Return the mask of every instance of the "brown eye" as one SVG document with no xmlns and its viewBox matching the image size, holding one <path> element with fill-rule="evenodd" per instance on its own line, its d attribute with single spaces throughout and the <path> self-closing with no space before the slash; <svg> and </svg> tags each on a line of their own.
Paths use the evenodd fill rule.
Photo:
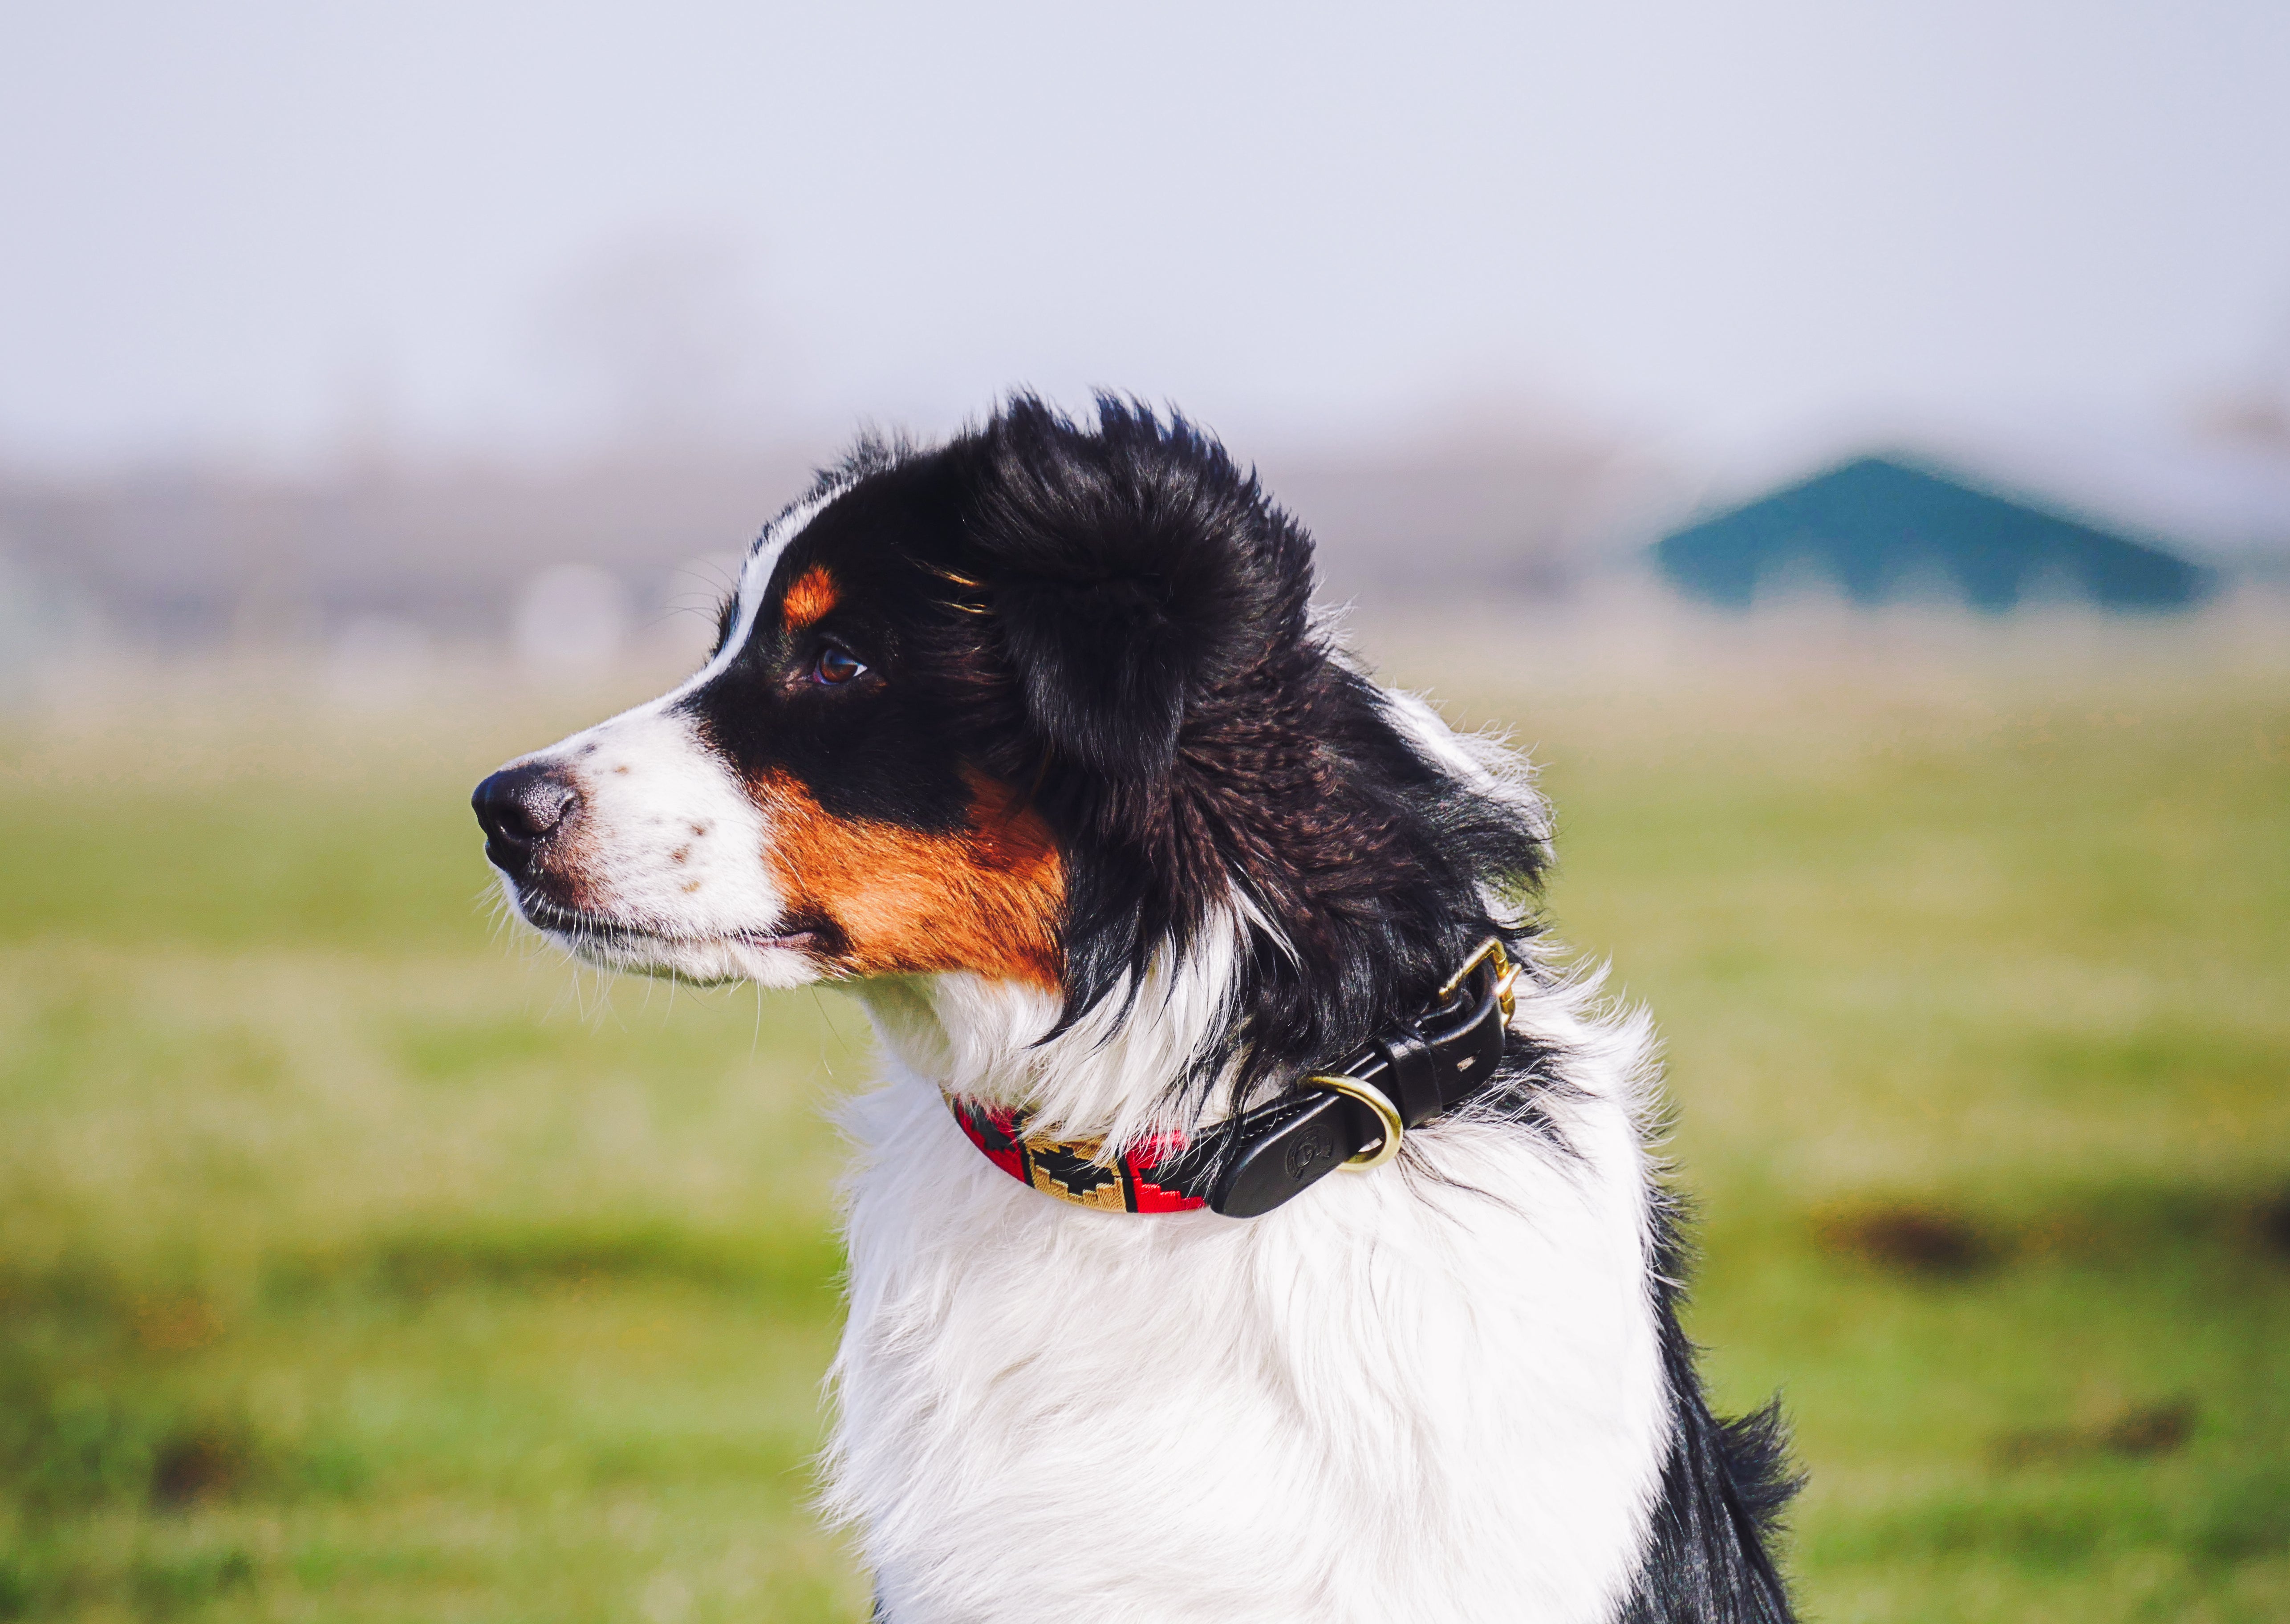
<svg viewBox="0 0 2290 1624">
<path fill-rule="evenodd" d="M 811 673 L 812 682 L 823 685 L 838 685 L 849 683 L 865 673 L 868 668 L 863 663 L 842 649 L 829 646 L 822 649 L 815 658 Z"/>
</svg>

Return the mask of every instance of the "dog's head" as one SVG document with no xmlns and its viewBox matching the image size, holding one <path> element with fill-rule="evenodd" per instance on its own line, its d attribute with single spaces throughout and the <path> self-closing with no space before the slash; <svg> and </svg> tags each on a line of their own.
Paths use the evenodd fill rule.
<svg viewBox="0 0 2290 1624">
<path fill-rule="evenodd" d="M 783 987 L 825 978 L 936 977 L 1030 996 L 1046 1012 L 1029 1043 L 1092 1018 L 1119 1021 L 1190 962 L 1218 965 L 1181 1085 L 1239 1065 L 1242 1083 L 1332 1056 L 1434 988 L 1472 940 L 1513 931 L 1544 859 L 1539 804 L 1464 749 L 1421 708 L 1382 693 L 1341 660 L 1312 622 L 1309 540 L 1213 442 L 1186 424 L 1106 400 L 1092 429 L 1020 397 L 982 428 L 931 451 L 867 445 L 767 528 L 746 561 L 706 667 L 671 693 L 505 767 L 474 798 L 507 892 L 524 919 L 597 964 Z"/>
</svg>

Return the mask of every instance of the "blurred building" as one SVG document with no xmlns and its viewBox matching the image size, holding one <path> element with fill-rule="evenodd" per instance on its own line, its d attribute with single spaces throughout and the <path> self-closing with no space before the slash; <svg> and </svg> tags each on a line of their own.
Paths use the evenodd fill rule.
<svg viewBox="0 0 2290 1624">
<path fill-rule="evenodd" d="M 2114 611 L 2168 611 L 2191 606 L 2213 588 L 2215 574 L 2169 546 L 2128 538 L 2065 516 L 2037 501 L 1982 488 L 1955 474 L 1891 457 L 1868 455 L 1666 536 L 1655 545 L 1656 561 L 1672 583 L 1695 598 L 1742 610 L 1777 590 L 1801 584 L 1833 588 L 1854 604 L 1870 606 L 1902 600 L 1951 601 L 1987 612 L 2006 612 L 2035 601 L 2081 600 Z"/>
</svg>

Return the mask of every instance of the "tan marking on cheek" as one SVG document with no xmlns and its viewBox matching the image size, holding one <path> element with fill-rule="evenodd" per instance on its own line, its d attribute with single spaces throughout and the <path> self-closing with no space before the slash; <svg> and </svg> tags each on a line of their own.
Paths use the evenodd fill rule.
<svg viewBox="0 0 2290 1624">
<path fill-rule="evenodd" d="M 833 818 L 794 779 L 775 771 L 758 779 L 752 789 L 773 824 L 767 856 L 793 908 L 822 912 L 840 928 L 848 947 L 843 963 L 857 974 L 911 973 L 963 970 L 1055 990 L 1061 968 L 1056 932 L 1063 899 L 1062 865 L 1053 837 L 1037 813 L 1018 807 L 1013 790 L 976 775 L 967 775 L 974 796 L 967 828 L 957 834 L 925 834 L 890 824 Z"/>
<path fill-rule="evenodd" d="M 798 631 L 815 624 L 837 604 L 838 593 L 832 577 L 823 566 L 813 565 L 797 578 L 787 589 L 782 606 L 782 623 L 789 631 Z"/>
</svg>

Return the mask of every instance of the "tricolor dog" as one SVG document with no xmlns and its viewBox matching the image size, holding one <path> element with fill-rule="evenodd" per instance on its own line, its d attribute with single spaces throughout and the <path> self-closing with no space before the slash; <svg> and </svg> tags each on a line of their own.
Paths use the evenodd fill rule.
<svg viewBox="0 0 2290 1624">
<path fill-rule="evenodd" d="M 746 560 L 705 668 L 668 695 L 507 765 L 476 793 L 489 855 L 520 916 L 587 961 L 701 981 L 848 987 L 878 1034 L 884 1080 L 850 1108 L 849 1317 L 835 1366 L 825 1505 L 854 1531 L 889 1624 L 1400 1624 L 1787 1620 L 1767 1527 L 1788 1492 L 1774 1415 L 1714 1420 L 1675 1315 L 1683 1248 L 1645 1145 L 1655 1072 L 1645 1020 L 1610 1011 L 1558 968 L 1533 912 L 1549 825 L 1519 761 L 1369 679 L 1315 615 L 1309 536 L 1199 429 L 1109 399 L 1083 425 L 1026 396 L 936 449 L 867 444 L 768 526 Z"/>
</svg>

